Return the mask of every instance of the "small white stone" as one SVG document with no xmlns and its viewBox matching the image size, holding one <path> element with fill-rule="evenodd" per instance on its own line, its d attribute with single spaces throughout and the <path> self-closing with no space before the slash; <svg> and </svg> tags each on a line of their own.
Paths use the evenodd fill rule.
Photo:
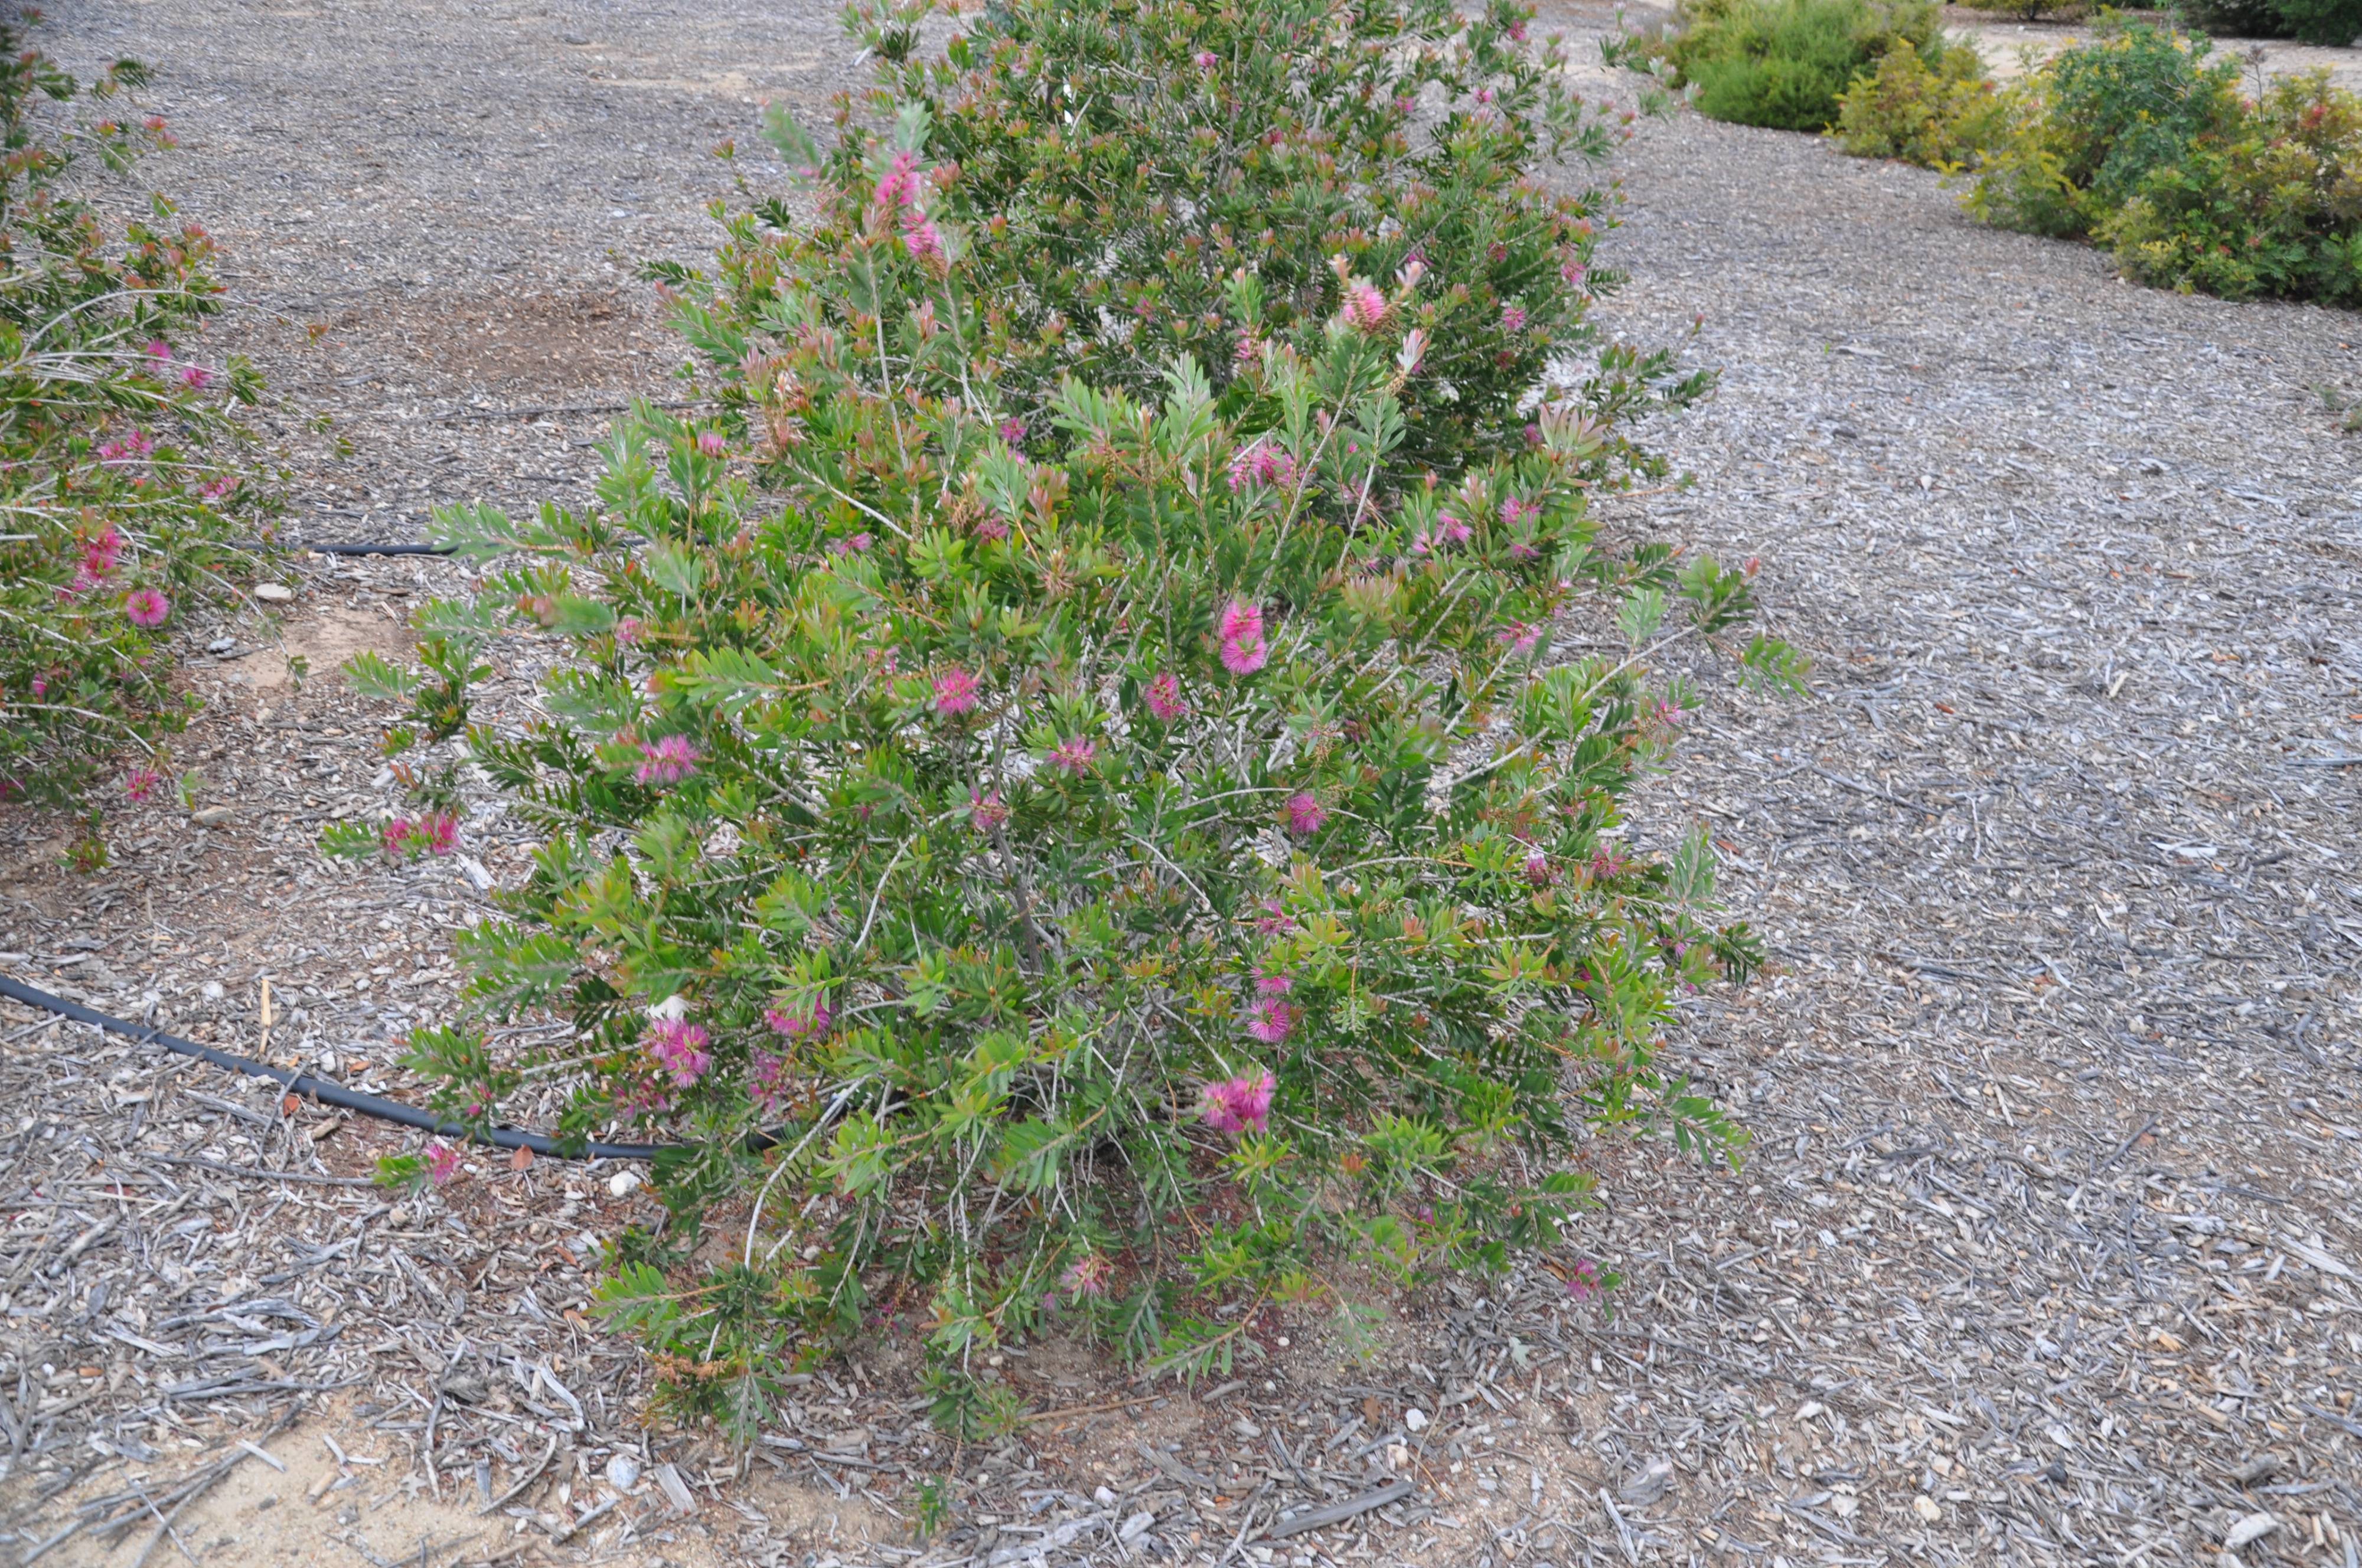
<svg viewBox="0 0 2362 1568">
<path fill-rule="evenodd" d="M 1429 1423 L 1429 1417 L 1422 1409 L 1414 1407 L 1406 1410 L 1404 1417 L 1404 1425 L 1407 1430 L 1414 1433 L 1424 1430 Z"/>
<path fill-rule="evenodd" d="M 1399 1472 L 1408 1468 L 1411 1461 L 1410 1450 L 1403 1443 L 1389 1444 L 1385 1452 L 1386 1463 L 1391 1471 Z"/>
<path fill-rule="evenodd" d="M 1102 1507 L 1112 1506 L 1117 1500 L 1117 1495 L 1109 1488 L 1103 1485 L 1095 1489 L 1093 1496 L 1096 1502 Z"/>
<path fill-rule="evenodd" d="M 284 602 L 292 601 L 294 596 L 292 589 L 284 585 L 273 582 L 257 584 L 253 591 L 255 598 L 269 602 Z"/>
<path fill-rule="evenodd" d="M 619 1198 L 626 1197 L 642 1185 L 642 1177 L 636 1170 L 626 1169 L 619 1172 L 608 1180 L 608 1188 L 612 1195 Z"/>
<path fill-rule="evenodd" d="M 641 1472 L 639 1461 L 632 1454 L 620 1452 L 612 1456 L 605 1466 L 605 1476 L 610 1485 L 622 1493 L 629 1493 L 639 1482 Z"/>
<path fill-rule="evenodd" d="M 1928 1523 L 1940 1522 L 1943 1517 L 1942 1507 L 1932 1497 L 1923 1494 L 1913 1497 L 1912 1507 L 1920 1518 Z"/>
<path fill-rule="evenodd" d="M 206 1000 L 219 1000 L 225 997 L 225 988 L 218 981 L 206 981 L 201 987 L 201 996 Z"/>
</svg>

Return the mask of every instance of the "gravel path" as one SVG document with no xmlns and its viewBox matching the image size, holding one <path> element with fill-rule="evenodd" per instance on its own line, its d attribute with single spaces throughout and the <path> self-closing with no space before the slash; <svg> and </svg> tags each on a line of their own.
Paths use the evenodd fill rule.
<svg viewBox="0 0 2362 1568">
<path fill-rule="evenodd" d="M 812 1382 L 747 1470 L 694 1434 L 637 1424 L 638 1358 L 583 1320 L 582 1242 L 644 1210 L 602 1170 L 484 1168 L 444 1200 L 396 1208 L 352 1178 L 392 1138 L 8 1009 L 0 1027 L 5 1559 L 90 1510 L 126 1528 L 68 1538 L 43 1562 L 130 1562 L 163 1518 L 204 1562 L 487 1562 L 513 1551 L 611 1562 L 910 1562 L 909 1481 L 952 1474 L 960 1510 L 928 1562 L 1112 1561 L 1115 1537 L 1182 1562 L 2214 1562 L 2348 1563 L 2362 1538 L 2356 960 L 2362 957 L 2362 873 L 2354 863 L 2362 717 L 2357 452 L 2313 386 L 2362 394 L 2355 315 L 2180 298 L 2118 283 L 2093 252 L 1975 227 L 1925 172 L 1849 160 L 1811 139 L 1683 119 L 1647 126 L 1624 161 L 1634 201 L 1611 249 L 1637 280 L 1610 315 L 1643 341 L 1681 335 L 1726 377 L 1717 399 L 1657 433 L 1695 487 L 1620 504 L 1635 524 L 1762 567 L 1771 616 L 1817 659 L 1811 699 L 1760 701 L 1707 667 L 1694 742 L 1644 822 L 1716 823 L 1730 896 L 1766 931 L 1778 963 L 1749 992 L 1702 999 L 1680 1045 L 1755 1132 L 1741 1172 L 1701 1177 L 1666 1151 L 1604 1143 L 1596 1253 L 1629 1276 L 1609 1320 L 1540 1273 L 1407 1301 L 1375 1363 L 1344 1370 L 1306 1320 L 1273 1365 L 1220 1390 L 1137 1392 L 1067 1345 L 1036 1344 L 1005 1373 L 1047 1420 L 1018 1441 L 944 1452 L 913 1413 L 908 1369 L 872 1356 Z M 426 501 L 577 493 L 601 416 L 473 417 L 663 390 L 671 353 L 626 275 L 641 255 L 696 256 L 719 171 L 702 156 L 767 89 L 811 98 L 844 63 L 831 20 L 721 7 L 346 5 L 285 11 L 183 2 L 66 6 L 44 40 L 72 60 L 128 50 L 170 67 L 158 95 L 191 146 L 160 173 L 226 241 L 259 310 L 237 325 L 282 389 L 295 513 L 318 534 L 415 529 Z M 294 691 L 263 652 L 197 668 L 216 706 L 189 745 L 229 820 L 208 829 L 160 806 L 122 818 L 123 866 L 81 881 L 55 869 L 51 823 L 1 815 L 0 937 L 9 972 L 247 1050 L 263 1048 L 259 979 L 281 998 L 270 1049 L 400 1089 L 392 1035 L 448 997 L 447 935 L 482 900 L 452 866 L 331 873 L 306 850 L 315 820 L 377 800 L 366 714 L 328 680 Z M 397 645 L 400 608 L 452 582 L 449 567 L 369 562 L 314 575 L 288 636 L 325 668 L 339 648 Z M 1284 1509 L 1370 1499 L 1398 1465 L 1418 1490 L 1332 1528 L 1262 1540 Z M 480 820 L 469 841 L 493 876 L 513 875 L 522 835 Z M 237 1435 L 271 1451 L 174 1512 Z M 335 414 L 350 458 L 300 430 L 309 406 Z M 647 1473 L 595 1519 L 614 1455 Z"/>
</svg>

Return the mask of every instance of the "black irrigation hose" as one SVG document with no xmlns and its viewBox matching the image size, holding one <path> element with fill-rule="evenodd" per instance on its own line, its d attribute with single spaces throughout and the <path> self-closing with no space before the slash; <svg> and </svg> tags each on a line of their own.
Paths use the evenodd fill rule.
<svg viewBox="0 0 2362 1568">
<path fill-rule="evenodd" d="M 291 1092 L 313 1098 L 320 1102 L 437 1135 L 490 1143 L 502 1149 L 528 1149 L 537 1155 L 577 1160 L 648 1160 L 670 1144 L 588 1143 L 571 1152 L 546 1135 L 503 1128 L 482 1134 L 414 1107 L 352 1089 L 310 1075 L 238 1056 L 91 1010 L 0 974 L 0 995 L 80 1022 L 138 1040 L 228 1070 L 279 1082 Z"/>
</svg>

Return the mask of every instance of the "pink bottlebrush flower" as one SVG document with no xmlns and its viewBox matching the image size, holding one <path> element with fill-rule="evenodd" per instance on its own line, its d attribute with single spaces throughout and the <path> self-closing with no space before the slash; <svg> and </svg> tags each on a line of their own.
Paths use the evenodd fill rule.
<svg viewBox="0 0 2362 1568">
<path fill-rule="evenodd" d="M 382 851 L 390 857 L 403 858 L 407 856 L 419 833 L 418 825 L 409 819 L 398 817 L 388 822 L 381 831 Z"/>
<path fill-rule="evenodd" d="M 1496 634 L 1496 641 L 1507 646 L 1518 654 L 1530 654 L 1538 645 L 1542 629 L 1538 624 L 1514 624 Z"/>
<path fill-rule="evenodd" d="M 1480 87 L 1473 94 L 1475 102 L 1481 105 L 1490 105 L 1495 100 L 1496 94 L 1491 87 Z"/>
<path fill-rule="evenodd" d="M 168 341 L 160 338 L 151 341 L 147 346 L 145 351 L 149 358 L 169 362 L 171 359 L 173 351 Z"/>
<path fill-rule="evenodd" d="M 1096 742 L 1086 736 L 1070 736 L 1061 741 L 1052 751 L 1048 759 L 1051 765 L 1072 775 L 1078 776 L 1088 770 L 1097 756 Z"/>
<path fill-rule="evenodd" d="M 1202 71 L 1211 71 L 1218 62 L 1218 56 L 1211 50 L 1200 50 L 1194 58 L 1196 65 Z"/>
<path fill-rule="evenodd" d="M 1024 420 L 1011 416 L 1002 420 L 998 428 L 999 433 L 1003 440 L 1012 446 L 1021 443 L 1029 433 L 1029 427 Z"/>
<path fill-rule="evenodd" d="M 1344 293 L 1344 314 L 1350 325 L 1365 333 L 1375 333 L 1384 326 L 1391 312 L 1391 305 L 1383 292 L 1368 282 L 1357 279 L 1347 284 Z"/>
<path fill-rule="evenodd" d="M 833 1015 L 825 1002 L 815 1001 L 809 1010 L 792 1012 L 778 1008 L 767 1008 L 764 1014 L 766 1022 L 773 1031 L 790 1039 L 815 1040 L 824 1036 L 829 1029 Z"/>
<path fill-rule="evenodd" d="M 1113 1264 L 1104 1254 L 1095 1253 L 1087 1254 L 1072 1263 L 1063 1274 L 1061 1284 L 1073 1298 L 1100 1299 L 1108 1296 L 1113 1277 Z"/>
<path fill-rule="evenodd" d="M 1513 559 L 1527 562 L 1541 558 L 1541 551 L 1532 545 L 1522 540 L 1513 540 L 1508 547 Z"/>
<path fill-rule="evenodd" d="M 1201 1093 L 1200 1120 L 1221 1133 L 1235 1135 L 1250 1129 L 1261 1133 L 1267 1131 L 1269 1114 L 1276 1083 L 1268 1069 L 1259 1069 L 1253 1073 L 1206 1085 Z"/>
<path fill-rule="evenodd" d="M 980 539 L 995 542 L 1005 540 L 1010 536 L 1010 529 L 1006 520 L 995 514 L 988 513 L 978 517 L 975 524 L 975 531 Z"/>
<path fill-rule="evenodd" d="M 1562 263 L 1561 271 L 1562 282 L 1572 288 L 1581 288 L 1587 275 L 1587 269 L 1582 262 L 1571 259 Z"/>
<path fill-rule="evenodd" d="M 1528 883 L 1539 887 L 1547 886 L 1553 880 L 1548 858 L 1540 849 L 1531 849 L 1529 853 L 1524 864 L 1523 871 Z"/>
<path fill-rule="evenodd" d="M 844 556 L 867 552 L 874 542 L 873 536 L 865 531 L 844 539 L 833 541 L 828 546 L 829 551 L 834 555 Z"/>
<path fill-rule="evenodd" d="M 1251 642 L 1236 639 L 1226 639 L 1220 646 L 1220 657 L 1225 668 L 1238 675 L 1252 674 L 1264 667 L 1268 658 L 1268 648 L 1260 639 Z"/>
<path fill-rule="evenodd" d="M 439 1141 L 429 1142 L 422 1153 L 429 1179 L 437 1187 L 445 1186 L 458 1175 L 462 1161 L 458 1151 Z"/>
<path fill-rule="evenodd" d="M 747 1081 L 747 1091 L 750 1099 L 766 1112 L 776 1112 L 789 1097 L 791 1090 L 790 1065 L 787 1056 L 764 1053 L 756 1055 L 751 1062 Z"/>
<path fill-rule="evenodd" d="M 199 494 L 207 501 L 215 501 L 229 493 L 237 488 L 238 481 L 235 477 L 225 475 L 213 479 L 200 487 Z"/>
<path fill-rule="evenodd" d="M 191 391 L 204 391 L 213 381 L 212 372 L 203 366 L 190 365 L 183 368 L 179 378 L 183 387 Z"/>
<path fill-rule="evenodd" d="M 1440 543 L 1454 545 L 1466 544 L 1473 536 L 1473 528 L 1463 520 L 1450 513 L 1438 513 L 1438 537 Z"/>
<path fill-rule="evenodd" d="M 1240 333 L 1237 346 L 1234 351 L 1234 363 L 1242 368 L 1260 363 L 1265 352 L 1265 346 L 1263 340 L 1251 330 L 1242 329 Z"/>
<path fill-rule="evenodd" d="M 1247 1032 L 1254 1038 L 1267 1043 L 1276 1043 L 1285 1040 L 1292 1030 L 1296 1016 L 1295 1010 L 1286 1001 L 1275 998 L 1259 999 L 1250 1008 Z"/>
<path fill-rule="evenodd" d="M 30 690 L 35 699 L 39 700 L 46 697 L 49 685 L 49 681 L 46 676 L 37 675 L 30 681 Z"/>
<path fill-rule="evenodd" d="M 127 775 L 125 780 L 126 795 L 135 802 L 146 801 L 162 780 L 158 771 L 145 766 L 133 767 Z"/>
<path fill-rule="evenodd" d="M 1274 974 L 1258 971 L 1255 977 L 1256 993 L 1262 997 L 1284 996 L 1292 989 L 1293 977 L 1286 974 Z"/>
<path fill-rule="evenodd" d="M 638 617 L 625 616 L 617 621 L 613 635 L 619 646 L 635 646 L 642 641 L 646 631 L 645 624 Z"/>
<path fill-rule="evenodd" d="M 1609 879 L 1621 875 L 1631 863 L 1612 848 L 1602 848 L 1595 852 L 1590 866 L 1590 874 L 1595 880 Z"/>
<path fill-rule="evenodd" d="M 1519 43 L 1527 40 L 1529 26 L 1526 20 L 1520 19 L 1510 24 L 1507 30 L 1510 39 Z"/>
<path fill-rule="evenodd" d="M 1429 341 L 1426 329 L 1414 327 L 1406 334 L 1397 359 L 1397 364 L 1406 376 L 1415 375 L 1421 370 Z"/>
<path fill-rule="evenodd" d="M 1285 911 L 1284 906 L 1277 898 L 1269 898 L 1262 901 L 1261 911 L 1254 919 L 1254 928 L 1260 935 L 1283 935 L 1292 933 L 1297 928 L 1296 923 Z"/>
<path fill-rule="evenodd" d="M 116 529 L 110 524 L 98 536 L 84 546 L 82 566 L 83 572 L 94 580 L 103 579 L 112 574 L 119 563 L 123 542 Z"/>
<path fill-rule="evenodd" d="M 1502 307 L 1502 325 L 1505 331 L 1513 334 L 1521 332 L 1529 321 L 1528 314 L 1522 306 L 1509 303 Z"/>
<path fill-rule="evenodd" d="M 1161 672 L 1148 685 L 1145 690 L 1145 701 L 1156 718 L 1166 723 L 1177 721 L 1188 712 L 1188 706 L 1182 697 L 1177 680 L 1172 672 Z"/>
<path fill-rule="evenodd" d="M 1309 791 L 1298 791 L 1287 799 L 1285 808 L 1285 818 L 1288 831 L 1298 837 L 1308 836 L 1319 832 L 1330 815 Z"/>
<path fill-rule="evenodd" d="M 124 600 L 124 612 L 132 624 L 144 629 L 151 629 L 162 624 L 171 613 L 171 602 L 160 591 L 151 588 L 134 589 Z"/>
<path fill-rule="evenodd" d="M 441 812 L 425 815 L 417 824 L 418 841 L 426 852 L 438 857 L 452 854 L 458 842 L 458 818 L 454 812 Z"/>
<path fill-rule="evenodd" d="M 1542 507 L 1537 502 L 1510 496 L 1503 501 L 1499 513 L 1503 524 L 1514 530 L 1540 520 Z"/>
<path fill-rule="evenodd" d="M 916 203 L 919 193 L 916 154 L 904 149 L 897 154 L 889 171 L 878 182 L 873 196 L 873 204 L 879 213 L 892 215 Z"/>
<path fill-rule="evenodd" d="M 1270 440 L 1258 440 L 1236 452 L 1229 468 L 1229 482 L 1234 492 L 1253 486 L 1286 490 L 1296 485 L 1299 471 L 1294 456 Z"/>
<path fill-rule="evenodd" d="M 977 705 L 979 683 L 976 676 L 963 668 L 955 666 L 935 678 L 933 684 L 933 705 L 937 712 L 948 716 L 962 714 L 972 711 Z"/>
<path fill-rule="evenodd" d="M 653 743 L 643 743 L 641 746 L 643 760 L 635 769 L 635 779 L 642 785 L 676 783 L 695 772 L 701 755 L 687 735 L 675 734 L 663 737 Z"/>
<path fill-rule="evenodd" d="M 699 1081 L 712 1065 L 708 1033 L 701 1026 L 680 1020 L 660 1020 L 652 1026 L 646 1042 L 649 1055 L 678 1088 L 688 1088 Z"/>
<path fill-rule="evenodd" d="M 1569 1268 L 1565 1279 L 1567 1296 L 1579 1302 L 1590 1300 L 1600 1294 L 1602 1288 L 1595 1263 L 1587 1258 L 1577 1259 Z"/>
<path fill-rule="evenodd" d="M 913 258 L 922 261 L 937 261 L 944 259 L 944 251 L 939 232 L 931 220 L 920 215 L 914 207 L 906 216 L 903 237 L 904 245 Z"/>
<path fill-rule="evenodd" d="M 721 458 L 727 452 L 726 439 L 720 431 L 707 430 L 699 433 L 696 438 L 696 447 L 700 453 L 710 458 Z"/>
<path fill-rule="evenodd" d="M 970 812 L 971 824 L 979 832 L 990 832 L 1007 821 L 1010 811 L 998 790 L 979 792 L 972 788 Z"/>
<path fill-rule="evenodd" d="M 1650 721 L 1656 726 L 1669 731 L 1679 727 L 1685 720 L 1689 712 L 1670 700 L 1660 699 L 1653 703 L 1650 711 Z"/>
</svg>

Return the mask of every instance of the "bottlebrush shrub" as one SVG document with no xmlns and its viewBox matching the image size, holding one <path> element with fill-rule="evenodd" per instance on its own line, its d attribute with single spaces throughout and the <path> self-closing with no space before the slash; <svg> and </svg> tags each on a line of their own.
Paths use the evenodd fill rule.
<svg viewBox="0 0 2362 1568">
<path fill-rule="evenodd" d="M 1696 399 L 1711 378 L 1678 370 L 1672 355 L 1603 341 L 1590 307 L 1620 280 L 1593 263 L 1621 198 L 1614 182 L 1560 195 L 1545 181 L 1556 162 L 1601 163 L 1633 116 L 1586 104 L 1567 86 L 1563 46 L 1529 40 L 1530 8 L 1500 0 L 1467 17 L 1442 0 L 1265 0 L 1229 8 L 1137 5 L 1133 0 L 1018 0 L 988 7 L 936 57 L 916 58 L 912 41 L 928 6 L 885 0 L 848 14 L 881 65 L 866 98 L 839 100 L 835 144 L 824 152 L 776 105 L 768 134 L 804 184 L 800 202 L 764 201 L 734 216 L 712 278 L 673 266 L 655 269 L 679 293 L 679 317 L 732 410 L 777 441 L 790 441 L 812 355 L 996 412 L 1028 444 L 1065 377 L 1151 398 L 1175 356 L 1202 364 L 1224 400 L 1267 342 L 1317 355 L 1328 323 L 1362 288 L 1389 288 L 1407 266 L 1429 280 L 1398 326 L 1419 336 L 1424 373 L 1404 390 L 1400 464 L 1446 473 L 1522 445 L 1543 374 L 1556 366 L 1584 378 L 1569 396 L 1606 433 L 1591 478 L 1663 471 L 1619 434 L 1631 416 Z M 877 321 L 904 321 L 914 344 L 878 338 Z"/>
<path fill-rule="evenodd" d="M 253 499 L 210 453 L 238 434 L 228 411 L 257 394 L 248 367 L 209 368 L 177 347 L 216 305 L 210 239 L 157 198 L 146 218 L 117 224 L 98 203 L 109 185 L 87 166 L 119 174 L 147 150 L 170 144 L 161 122 L 70 117 L 63 106 L 81 95 L 104 105 L 145 78 L 136 62 L 119 62 L 85 89 L 4 26 L 0 29 L 0 797 L 94 811 L 73 856 L 94 869 L 105 856 L 91 786 L 109 756 L 130 754 L 123 791 L 139 798 L 161 782 L 161 744 L 186 723 L 190 700 L 172 690 L 166 645 L 176 613 L 193 595 L 216 591 L 237 554 L 227 543 L 233 520 Z"/>
<path fill-rule="evenodd" d="M 427 611 L 436 672 L 357 667 L 368 685 L 410 701 L 404 745 L 446 734 L 546 836 L 505 913 L 463 940 L 472 1017 L 412 1037 L 438 1108 L 480 1128 L 522 1082 L 568 1084 L 568 1135 L 628 1123 L 681 1141 L 655 1171 L 680 1231 L 727 1220 L 701 1276 L 682 1239 L 620 1242 L 603 1307 L 662 1353 L 679 1401 L 751 1430 L 787 1371 L 889 1314 L 922 1318 L 940 1419 L 966 1430 L 1010 1413 L 964 1372 L 970 1352 L 1062 1318 L 1163 1370 L 1209 1372 L 1248 1350 L 1242 1304 L 1327 1297 L 1340 1258 L 1411 1277 L 1552 1245 L 1591 1185 L 1566 1159 L 1583 1127 L 1657 1127 L 1704 1151 L 1727 1148 L 1734 1131 L 1656 1062 L 1675 993 L 1756 962 L 1745 928 L 1711 923 L 1713 858 L 1703 834 L 1662 858 L 1632 848 L 1621 803 L 1694 699 L 1648 672 L 1670 642 L 1730 636 L 1750 600 L 1744 573 L 1603 541 L 1581 480 L 1604 442 L 1570 411 L 1545 414 L 1532 444 L 1454 482 L 1378 490 L 1406 436 L 1405 368 L 1367 347 L 1348 315 L 1310 361 L 1275 343 L 1256 372 L 1253 426 L 1227 421 L 1209 379 L 1184 362 L 1155 403 L 1069 381 L 1023 450 L 955 401 L 822 387 L 804 418 L 800 476 L 866 466 L 866 497 L 760 504 L 705 432 L 643 409 L 614 437 L 595 512 L 446 512 L 444 533 L 472 554 L 505 556 L 477 603 Z M 466 684 L 496 605 L 571 645 L 524 733 L 466 725 Z M 495 1048 L 482 1025 L 549 1010 L 575 1026 L 563 1045 Z M 1614 648 L 1556 663 L 1553 626 L 1594 604 Z M 1740 656 L 1752 672 L 1790 679 L 1794 656 L 1760 636 Z"/>
</svg>

